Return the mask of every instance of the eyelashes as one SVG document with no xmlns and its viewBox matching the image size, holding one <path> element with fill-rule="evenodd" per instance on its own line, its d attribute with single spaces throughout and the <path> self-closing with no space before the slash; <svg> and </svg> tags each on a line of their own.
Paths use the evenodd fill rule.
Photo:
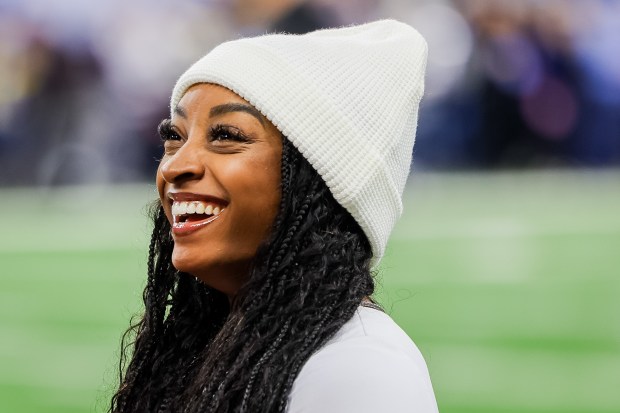
<svg viewBox="0 0 620 413">
<path fill-rule="evenodd" d="M 208 137 L 208 142 L 227 142 L 250 143 L 253 141 L 249 138 L 239 129 L 229 125 L 217 124 L 209 128 Z M 158 125 L 158 133 L 163 142 L 170 141 L 180 141 L 184 139 L 175 130 L 170 119 L 165 119 Z"/>
<path fill-rule="evenodd" d="M 218 141 L 228 141 L 244 143 L 249 143 L 250 139 L 238 129 L 234 127 L 220 124 L 217 124 L 210 128 L 209 133 L 209 139 L 211 142 Z"/>
<path fill-rule="evenodd" d="M 176 133 L 172 127 L 171 120 L 169 119 L 164 119 L 159 125 L 157 129 L 161 139 L 163 142 L 175 140 L 181 140 L 181 137 Z"/>
</svg>

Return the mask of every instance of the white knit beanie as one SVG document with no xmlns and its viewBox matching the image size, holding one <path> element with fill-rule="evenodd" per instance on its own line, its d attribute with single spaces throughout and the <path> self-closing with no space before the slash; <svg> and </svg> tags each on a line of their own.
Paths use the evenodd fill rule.
<svg viewBox="0 0 620 413">
<path fill-rule="evenodd" d="M 214 83 L 228 88 L 254 106 L 282 132 L 320 174 L 336 199 L 355 219 L 369 239 L 373 252 L 372 267 L 376 266 L 383 254 L 391 231 L 402 210 L 402 195 L 409 172 L 416 129 L 419 104 L 423 93 L 427 46 L 421 35 L 411 27 L 395 20 L 383 20 L 361 25 L 317 31 L 303 35 L 273 34 L 222 43 L 190 67 L 177 81 L 171 97 L 171 111 L 175 108 L 187 89 L 198 83 Z"/>
</svg>

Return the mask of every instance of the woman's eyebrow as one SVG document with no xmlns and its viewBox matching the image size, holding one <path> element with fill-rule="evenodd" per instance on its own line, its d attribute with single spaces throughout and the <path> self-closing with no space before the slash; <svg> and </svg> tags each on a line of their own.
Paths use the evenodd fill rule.
<svg viewBox="0 0 620 413">
<path fill-rule="evenodd" d="M 174 109 L 174 113 L 180 117 L 184 119 L 187 119 L 187 115 L 185 109 L 179 105 L 177 105 Z"/>
<path fill-rule="evenodd" d="M 262 114 L 256 109 L 252 106 L 238 103 L 228 103 L 226 104 L 218 105 L 211 108 L 210 112 L 210 116 L 213 117 L 232 112 L 245 112 L 255 117 L 260 122 L 263 127 L 265 126 L 264 120 Z"/>
</svg>

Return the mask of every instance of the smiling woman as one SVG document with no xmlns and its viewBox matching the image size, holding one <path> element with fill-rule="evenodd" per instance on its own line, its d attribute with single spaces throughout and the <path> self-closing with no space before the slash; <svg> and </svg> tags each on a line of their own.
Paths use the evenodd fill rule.
<svg viewBox="0 0 620 413">
<path fill-rule="evenodd" d="M 260 243 L 268 236 L 280 204 L 280 161 L 282 153 L 282 137 L 279 131 L 255 109 L 228 89 L 212 84 L 197 84 L 189 89 L 176 107 L 171 121 L 164 121 L 160 130 L 164 143 L 164 154 L 156 177 L 161 203 L 172 228 L 174 243 L 172 263 L 177 270 L 190 273 L 217 290 L 225 293 L 232 299 L 244 282 Z"/>
<path fill-rule="evenodd" d="M 374 282 L 370 271 L 379 262 L 393 226 L 402 209 L 401 197 L 409 170 L 419 103 L 422 96 L 427 44 L 413 28 L 395 21 L 381 21 L 359 26 L 319 31 L 304 35 L 269 35 L 224 43 L 199 60 L 180 77 L 171 96 L 171 117 L 159 125 L 165 151 L 156 176 L 160 200 L 153 213 L 154 226 L 149 255 L 144 317 L 124 337 L 133 339 L 133 350 L 111 405 L 111 412 L 358 412 L 394 411 L 437 412 L 437 406 L 424 360 L 410 338 L 373 302 Z"/>
</svg>

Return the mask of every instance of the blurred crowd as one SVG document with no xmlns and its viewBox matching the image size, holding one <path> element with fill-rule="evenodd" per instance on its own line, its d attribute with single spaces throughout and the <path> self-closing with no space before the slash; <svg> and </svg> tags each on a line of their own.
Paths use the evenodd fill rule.
<svg viewBox="0 0 620 413">
<path fill-rule="evenodd" d="M 430 43 L 426 96 L 423 100 L 413 168 L 451 170 L 544 167 L 606 167 L 620 164 L 620 0 L 177 0 L 173 1 L 119 0 L 88 2 L 77 0 L 0 0 L 0 186 L 151 181 L 161 149 L 155 126 L 168 114 L 168 98 L 176 78 L 186 67 L 223 40 L 275 31 L 302 33 L 319 28 L 357 23 L 382 18 L 396 18 L 415 26 Z"/>
</svg>

